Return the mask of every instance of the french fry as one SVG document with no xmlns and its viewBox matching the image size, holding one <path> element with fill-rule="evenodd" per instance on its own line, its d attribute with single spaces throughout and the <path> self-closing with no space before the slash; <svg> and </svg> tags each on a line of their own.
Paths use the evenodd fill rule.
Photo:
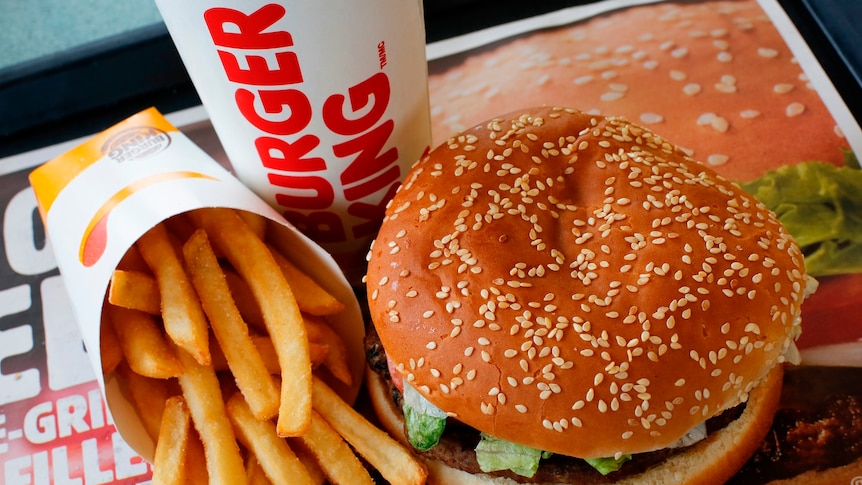
<svg viewBox="0 0 862 485">
<path fill-rule="evenodd" d="M 158 285 L 154 277 L 150 274 L 138 271 L 129 271 L 117 269 L 113 272 L 108 290 L 108 301 L 112 304 L 125 308 L 143 311 L 153 315 L 161 315 L 161 298 Z"/>
<path fill-rule="evenodd" d="M 178 376 L 182 372 L 183 368 L 160 329 L 155 317 L 137 310 L 131 310 L 114 306 L 109 304 L 104 308 L 108 315 L 108 321 L 114 328 L 125 358 L 132 370 L 143 376 L 163 379 Z"/>
<path fill-rule="evenodd" d="M 316 377 L 313 380 L 313 408 L 361 455 L 373 466 L 377 469 L 388 482 L 406 485 L 424 484 L 427 477 L 427 470 L 408 450 L 383 431 L 373 425 L 342 399 L 320 379 Z"/>
<path fill-rule="evenodd" d="M 425 470 L 400 445 L 372 425 L 312 374 L 312 370 L 324 366 L 332 376 L 348 384 L 352 381 L 345 343 L 324 318 L 346 307 L 264 241 L 269 221 L 263 217 L 229 209 L 200 209 L 156 225 L 131 248 L 112 277 L 105 307 L 104 351 L 110 346 L 113 329 L 122 355 L 115 372 L 150 436 L 157 442 L 153 483 L 230 483 L 275 484 L 374 483 L 357 452 L 374 466 L 389 468 L 380 472 L 393 483 L 424 483 Z M 354 414 L 332 424 L 326 414 L 343 413 L 346 408 Z M 382 435 L 386 440 L 381 451 L 374 449 Z M 173 334 L 168 331 L 173 317 L 177 326 Z M 198 342 L 200 329 L 207 339 Z M 204 348 L 207 360 L 201 363 Z"/>
<path fill-rule="evenodd" d="M 324 472 L 317 459 L 298 438 L 289 438 L 288 440 L 291 445 L 294 452 L 307 469 L 308 473 L 311 478 L 314 485 L 324 485 L 328 483 L 328 478 Z"/>
<path fill-rule="evenodd" d="M 330 353 L 330 347 L 326 344 L 322 344 L 313 342 L 309 342 L 310 359 L 312 364 L 312 367 L 316 369 L 319 366 L 325 362 Z"/>
<path fill-rule="evenodd" d="M 209 477 L 206 466 L 206 458 L 202 442 L 195 428 L 191 426 L 189 432 L 189 436 L 185 466 L 187 471 L 186 476 L 186 483 L 190 485 L 195 485 L 209 482 Z"/>
<path fill-rule="evenodd" d="M 247 485 L 271 485 L 272 483 L 268 478 L 257 460 L 252 456 L 246 460 L 246 465 Z"/>
<path fill-rule="evenodd" d="M 274 376 L 280 374 L 280 369 L 275 351 L 275 347 L 268 336 L 252 336 L 252 341 L 260 354 L 268 373 Z M 329 345 L 309 342 L 310 359 L 313 369 L 323 364 L 323 363 L 329 353 Z M 230 371 L 227 360 L 222 351 L 215 341 L 211 347 L 212 365 L 217 372 L 226 371 Z"/>
<path fill-rule="evenodd" d="M 352 377 L 349 366 L 347 348 L 344 342 L 341 338 L 329 325 L 323 318 L 308 315 L 304 315 L 304 320 L 310 341 L 319 343 L 324 345 L 329 349 L 322 363 L 332 374 L 336 379 L 349 386 L 352 382 Z"/>
<path fill-rule="evenodd" d="M 275 348 L 270 338 L 266 335 L 252 335 L 251 339 L 254 345 L 261 357 L 268 373 L 273 376 L 280 375 L 280 369 L 275 351 Z M 211 344 L 212 367 L 218 372 L 226 371 L 230 370 L 227 360 L 222 350 L 215 339 L 213 338 Z M 325 356 L 322 352 L 328 352 L 328 348 L 324 348 L 320 350 L 315 349 L 315 344 L 310 343 L 310 354 L 312 357 L 312 364 L 315 364 L 315 357 L 318 365 L 322 362 Z"/>
<path fill-rule="evenodd" d="M 161 312 L 166 332 L 177 345 L 191 354 L 199 364 L 206 365 L 210 364 L 210 356 L 208 344 L 208 325 L 204 313 L 197 296 L 186 274 L 179 256 L 175 250 L 170 235 L 164 225 L 159 224 L 143 235 L 136 244 L 142 256 L 156 277 L 161 297 Z"/>
<path fill-rule="evenodd" d="M 227 282 L 236 305 L 244 320 L 251 326 L 257 329 L 265 332 L 266 328 L 260 308 L 248 284 L 236 273 L 229 269 L 225 269 L 224 271 Z"/>
<path fill-rule="evenodd" d="M 258 214 L 241 210 L 235 211 L 246 224 L 257 236 L 260 240 L 265 240 L 267 231 L 268 219 Z"/>
<path fill-rule="evenodd" d="M 244 465 L 230 419 L 228 417 L 219 382 L 214 370 L 210 367 L 199 364 L 194 357 L 177 346 L 174 347 L 185 370 L 178 379 L 195 428 L 203 445 L 207 471 L 211 483 L 243 483 L 245 479 Z"/>
<path fill-rule="evenodd" d="M 259 420 L 252 414 L 251 410 L 241 394 L 237 393 L 230 398 L 227 403 L 228 416 L 233 424 L 236 436 L 246 449 L 248 449 L 264 470 L 266 475 L 274 485 L 298 484 L 311 485 L 311 479 L 304 466 L 295 455 L 286 440 L 277 436 L 274 423 L 268 420 Z"/>
<path fill-rule="evenodd" d="M 162 417 L 166 402 L 170 395 L 168 381 L 161 379 L 156 379 L 143 376 L 133 372 L 126 362 L 122 362 L 116 369 L 116 373 L 120 381 L 120 385 L 124 393 L 128 395 L 133 406 L 137 412 L 148 435 L 156 442 L 160 431 Z"/>
<path fill-rule="evenodd" d="M 330 482 L 338 484 L 344 483 L 374 485 L 370 475 L 345 441 L 318 413 L 313 412 L 311 424 L 308 431 L 296 438 L 303 443 L 307 450 L 315 456 L 316 460 L 324 474 L 329 478 Z"/>
<path fill-rule="evenodd" d="M 184 485 L 186 481 L 186 466 L 190 429 L 190 416 L 185 402 L 181 396 L 173 396 L 166 401 L 154 456 L 152 481 L 152 485 Z"/>
<path fill-rule="evenodd" d="M 321 316 L 337 314 L 345 309 L 344 305 L 322 287 L 312 278 L 300 270 L 274 247 L 269 246 L 273 256 L 288 283 L 293 290 L 298 305 L 301 311 L 312 315 Z"/>
<path fill-rule="evenodd" d="M 235 304 L 224 276 L 204 230 L 198 229 L 189 239 L 183 247 L 183 253 L 188 271 L 211 327 L 239 388 L 257 419 L 264 420 L 276 416 L 279 408 L 279 391 L 254 343 L 249 335 L 248 329 Z"/>
<path fill-rule="evenodd" d="M 113 373 L 116 368 L 123 359 L 123 352 L 117 335 L 112 323 L 106 313 L 103 312 L 100 328 L 100 353 L 102 369 L 103 374 L 107 375 Z"/>
<path fill-rule="evenodd" d="M 277 422 L 277 432 L 280 437 L 296 436 L 305 432 L 310 424 L 311 404 L 311 366 L 307 336 L 300 311 L 296 304 L 292 291 L 266 245 L 256 236 L 233 210 L 216 208 L 195 210 L 196 224 L 205 229 L 213 244 L 228 260 L 249 285 L 260 307 L 268 332 L 275 345 L 282 376 L 280 405 Z"/>
</svg>

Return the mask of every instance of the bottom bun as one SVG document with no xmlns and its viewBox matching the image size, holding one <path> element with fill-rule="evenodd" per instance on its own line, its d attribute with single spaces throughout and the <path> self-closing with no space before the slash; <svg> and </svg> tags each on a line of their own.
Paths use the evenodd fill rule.
<svg viewBox="0 0 862 485">
<path fill-rule="evenodd" d="M 671 456 L 660 465 L 654 466 L 639 474 L 626 477 L 614 483 L 626 485 L 642 485 L 722 483 L 731 478 L 744 464 L 755 451 L 768 432 L 781 396 L 783 367 L 779 365 L 770 372 L 762 383 L 752 391 L 743 413 L 726 427 L 712 434 L 705 439 Z M 396 439 L 409 446 L 405 435 L 403 414 L 396 406 L 390 394 L 389 384 L 377 373 L 367 368 L 366 383 L 372 405 L 382 427 Z M 429 471 L 428 484 L 435 485 L 458 483 L 468 485 L 518 485 L 516 481 L 503 477 L 468 473 L 434 460 L 424 459 Z"/>
</svg>

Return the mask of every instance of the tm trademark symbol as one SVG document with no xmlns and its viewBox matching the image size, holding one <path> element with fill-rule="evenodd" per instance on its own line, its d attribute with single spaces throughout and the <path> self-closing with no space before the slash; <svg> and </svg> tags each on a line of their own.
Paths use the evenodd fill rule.
<svg viewBox="0 0 862 485">
<path fill-rule="evenodd" d="M 387 62 L 386 50 L 385 41 L 378 42 L 377 48 L 378 52 L 378 57 L 381 70 L 386 66 Z"/>
</svg>

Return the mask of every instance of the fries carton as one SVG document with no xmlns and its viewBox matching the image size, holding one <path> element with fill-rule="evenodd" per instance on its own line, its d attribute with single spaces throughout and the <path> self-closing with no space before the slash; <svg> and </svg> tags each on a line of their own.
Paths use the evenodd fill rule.
<svg viewBox="0 0 862 485">
<path fill-rule="evenodd" d="M 358 303 L 350 286 L 334 260 L 321 248 L 287 222 L 270 206 L 195 145 L 152 108 L 134 115 L 33 171 L 29 178 L 49 237 L 92 363 L 118 431 L 137 452 L 151 461 L 155 443 L 144 431 L 142 422 L 112 377 L 103 378 L 101 357 L 100 344 L 100 326 L 104 315 L 106 294 L 112 275 L 126 252 L 151 228 L 173 216 L 199 208 L 218 207 L 238 209 L 260 215 L 278 223 L 268 225 L 276 245 L 306 274 L 312 277 L 346 306 L 342 312 L 330 318 L 330 323 L 345 340 L 353 373 L 353 386 L 336 386 L 345 400 L 352 403 L 357 396 L 364 361 L 362 343 L 364 331 Z"/>
<path fill-rule="evenodd" d="M 430 145 L 430 123 L 422 0 L 342 0 L 269 2 L 241 0 L 216 0 L 189 2 L 158 0 L 156 2 L 237 176 L 295 225 L 335 256 L 353 284 L 358 284 L 365 271 L 365 255 L 383 217 L 384 207 L 408 169 Z"/>
</svg>

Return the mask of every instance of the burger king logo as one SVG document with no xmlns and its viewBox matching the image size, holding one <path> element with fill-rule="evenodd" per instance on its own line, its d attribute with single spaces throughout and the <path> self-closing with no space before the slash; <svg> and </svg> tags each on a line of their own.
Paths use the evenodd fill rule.
<svg viewBox="0 0 862 485">
<path fill-rule="evenodd" d="M 160 129 L 149 126 L 136 126 L 120 131 L 105 141 L 100 151 L 109 158 L 118 162 L 122 162 L 144 158 L 165 150 L 171 143 L 170 134 Z"/>
</svg>

